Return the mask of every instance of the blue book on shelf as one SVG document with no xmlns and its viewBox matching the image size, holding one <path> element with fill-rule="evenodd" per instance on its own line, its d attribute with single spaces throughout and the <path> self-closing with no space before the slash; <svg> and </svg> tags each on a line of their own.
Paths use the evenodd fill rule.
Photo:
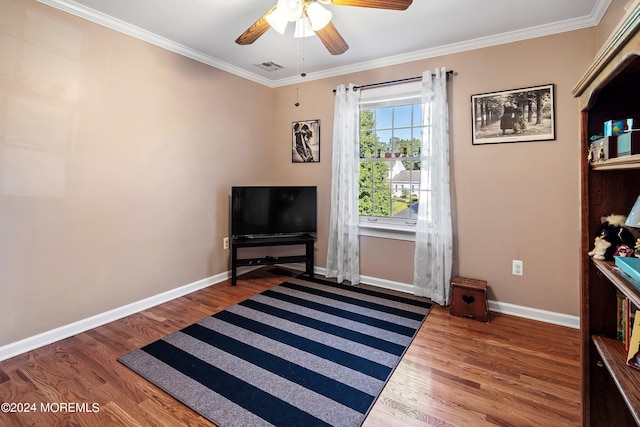
<svg viewBox="0 0 640 427">
<path fill-rule="evenodd" d="M 631 277 L 635 280 L 640 282 L 640 258 L 630 257 L 615 257 L 615 264 L 625 273 Z"/>
</svg>

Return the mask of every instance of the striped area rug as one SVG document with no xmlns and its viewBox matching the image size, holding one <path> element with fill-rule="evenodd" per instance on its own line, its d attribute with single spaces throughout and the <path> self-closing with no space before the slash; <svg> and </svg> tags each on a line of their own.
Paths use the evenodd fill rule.
<svg viewBox="0 0 640 427">
<path fill-rule="evenodd" d="M 340 285 L 319 279 L 292 278 L 277 286 L 119 358 L 122 363 L 219 426 L 360 426 L 371 407 L 424 321 L 432 306 L 427 299 L 367 286 Z"/>
</svg>

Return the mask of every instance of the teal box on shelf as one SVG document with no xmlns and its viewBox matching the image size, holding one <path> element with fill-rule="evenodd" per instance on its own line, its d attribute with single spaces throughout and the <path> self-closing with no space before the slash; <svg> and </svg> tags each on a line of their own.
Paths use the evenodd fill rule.
<svg viewBox="0 0 640 427">
<path fill-rule="evenodd" d="M 617 139 L 617 155 L 620 157 L 629 155 L 640 154 L 640 131 L 635 130 L 631 131 L 625 132 L 619 135 Z"/>
<path fill-rule="evenodd" d="M 640 282 L 640 258 L 630 257 L 615 257 L 615 264 L 625 273 L 635 280 Z"/>
</svg>

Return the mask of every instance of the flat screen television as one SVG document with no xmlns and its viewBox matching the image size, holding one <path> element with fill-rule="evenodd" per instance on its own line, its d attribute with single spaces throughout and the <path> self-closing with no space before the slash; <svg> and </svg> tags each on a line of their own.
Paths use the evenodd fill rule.
<svg viewBox="0 0 640 427">
<path fill-rule="evenodd" d="M 304 235 L 306 234 L 315 236 L 317 231 L 317 187 L 313 186 L 233 186 L 231 193 L 231 230 L 232 238 L 243 238 Z"/>
</svg>

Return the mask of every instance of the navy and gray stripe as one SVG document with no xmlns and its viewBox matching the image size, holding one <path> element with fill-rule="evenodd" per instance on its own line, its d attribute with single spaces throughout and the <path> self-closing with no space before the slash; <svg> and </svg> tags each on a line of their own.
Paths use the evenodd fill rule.
<svg viewBox="0 0 640 427">
<path fill-rule="evenodd" d="M 311 281 L 292 279 L 286 283 L 251 298 L 120 358 L 122 362 L 215 423 L 225 425 L 360 425 L 431 308 L 431 304 L 423 299 L 367 288 L 338 285 L 318 279 Z"/>
</svg>

